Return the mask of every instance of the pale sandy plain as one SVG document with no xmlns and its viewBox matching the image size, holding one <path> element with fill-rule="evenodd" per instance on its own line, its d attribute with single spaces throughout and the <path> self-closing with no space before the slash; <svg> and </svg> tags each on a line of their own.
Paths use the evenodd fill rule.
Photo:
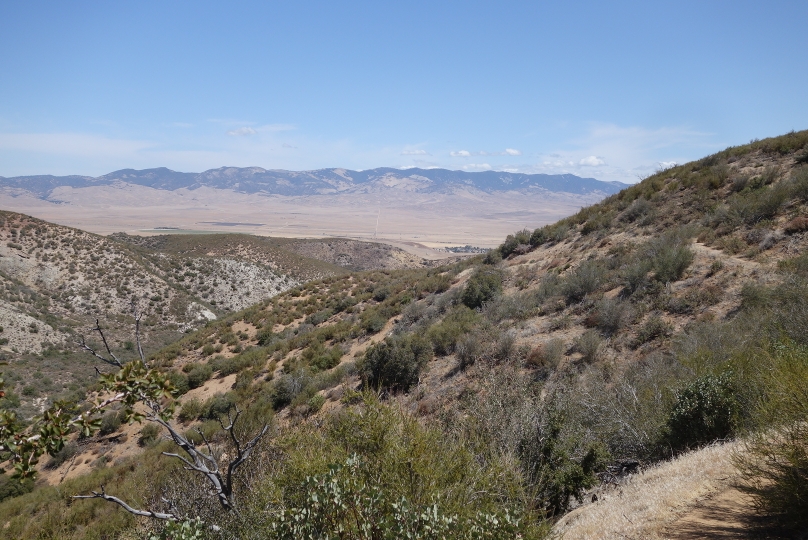
<svg viewBox="0 0 808 540">
<path fill-rule="evenodd" d="M 23 213 L 48 221 L 101 234 L 123 231 L 132 234 L 163 234 L 159 227 L 170 227 L 188 231 L 239 232 L 268 236 L 306 238 L 344 237 L 390 243 L 429 258 L 438 256 L 431 248 L 470 245 L 491 248 L 501 243 L 506 235 L 525 227 L 534 228 L 555 221 L 597 201 L 599 197 L 552 193 L 525 194 L 514 192 L 488 194 L 477 191 L 462 191 L 452 194 L 428 194 L 392 189 L 377 193 L 320 195 L 300 197 L 252 195 L 204 187 L 193 190 L 183 189 L 169 191 L 122 183 L 117 185 L 83 188 L 59 187 L 46 200 L 8 191 L 0 192 L 0 208 Z"/>
</svg>

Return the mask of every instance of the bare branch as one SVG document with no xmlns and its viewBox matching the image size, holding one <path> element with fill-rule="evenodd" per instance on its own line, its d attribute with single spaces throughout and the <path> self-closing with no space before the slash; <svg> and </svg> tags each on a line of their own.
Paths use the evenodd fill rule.
<svg viewBox="0 0 808 540">
<path fill-rule="evenodd" d="M 86 344 L 84 336 L 81 336 L 81 340 L 79 344 L 82 349 L 90 353 L 95 357 L 100 360 L 110 365 L 118 367 L 123 367 L 123 365 L 113 354 L 111 359 L 107 358 L 103 356 L 98 353 L 92 348 Z M 106 346 L 106 341 L 103 335 L 103 332 L 101 332 L 102 339 L 104 340 Z M 99 329 L 100 332 L 100 326 Z"/>
<path fill-rule="evenodd" d="M 100 498 L 110 502 L 113 502 L 119 505 L 131 514 L 145 517 L 149 517 L 157 519 L 175 521 L 179 519 L 175 514 L 157 512 L 149 510 L 143 510 L 135 509 L 119 498 L 105 493 L 104 487 L 102 484 L 100 492 L 92 491 L 90 495 L 75 495 L 70 498 L 77 499 L 87 499 Z"/>
<path fill-rule="evenodd" d="M 137 310 L 137 307 L 134 301 L 132 301 L 133 314 L 135 318 L 135 330 L 136 344 L 139 355 L 142 362 L 146 365 L 146 359 L 142 348 L 140 336 L 140 321 L 142 317 L 142 313 Z"/>
<path fill-rule="evenodd" d="M 95 329 L 99 334 L 105 347 L 107 352 L 113 360 L 115 365 L 119 367 L 123 366 L 122 362 L 113 354 L 109 346 L 105 336 L 101 327 L 99 319 L 96 319 L 96 327 Z M 112 363 L 111 361 L 107 363 Z"/>
<path fill-rule="evenodd" d="M 260 432 L 241 449 L 240 444 L 237 438 L 233 433 L 234 424 L 231 424 L 229 432 L 236 445 L 237 453 L 236 459 L 232 460 L 228 466 L 226 485 L 228 493 L 232 492 L 233 475 L 237 468 L 246 461 L 260 440 L 267 433 L 269 428 L 268 424 L 265 424 Z"/>
</svg>

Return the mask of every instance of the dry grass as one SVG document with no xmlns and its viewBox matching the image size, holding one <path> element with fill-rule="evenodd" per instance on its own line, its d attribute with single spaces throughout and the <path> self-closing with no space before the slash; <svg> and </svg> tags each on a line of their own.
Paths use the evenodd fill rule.
<svg viewBox="0 0 808 540">
<path fill-rule="evenodd" d="M 729 443 L 708 447 L 685 455 L 633 476 L 623 485 L 609 488 L 600 494 L 597 502 L 583 506 L 568 514 L 555 525 L 553 531 L 560 539 L 611 539 L 615 538 L 644 539 L 665 538 L 663 528 L 679 518 L 700 501 L 730 486 L 738 475 L 731 458 L 739 443 Z"/>
</svg>

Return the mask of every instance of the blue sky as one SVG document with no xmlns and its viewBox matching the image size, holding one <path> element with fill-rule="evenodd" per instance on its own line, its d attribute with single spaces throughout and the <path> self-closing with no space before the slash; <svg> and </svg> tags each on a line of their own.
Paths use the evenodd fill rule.
<svg viewBox="0 0 808 540">
<path fill-rule="evenodd" d="M 412 166 L 575 174 L 630 183 L 668 162 L 684 162 L 748 140 L 808 128 L 808 1 L 500 2 L 165 2 L 0 2 L 0 174 L 102 174 L 116 169 L 166 166 L 175 170 L 198 171 L 225 165 L 291 169 L 401 167 Z"/>
</svg>

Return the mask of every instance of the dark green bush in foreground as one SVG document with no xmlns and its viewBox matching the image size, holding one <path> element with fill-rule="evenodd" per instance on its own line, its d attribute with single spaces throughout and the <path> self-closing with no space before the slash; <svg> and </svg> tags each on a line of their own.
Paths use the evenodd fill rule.
<svg viewBox="0 0 808 540">
<path fill-rule="evenodd" d="M 730 372 L 717 376 L 708 374 L 697 379 L 680 391 L 667 422 L 667 442 L 673 450 L 679 450 L 709 443 L 715 440 L 725 438 L 733 434 L 737 418 L 738 406 Z"/>
</svg>

